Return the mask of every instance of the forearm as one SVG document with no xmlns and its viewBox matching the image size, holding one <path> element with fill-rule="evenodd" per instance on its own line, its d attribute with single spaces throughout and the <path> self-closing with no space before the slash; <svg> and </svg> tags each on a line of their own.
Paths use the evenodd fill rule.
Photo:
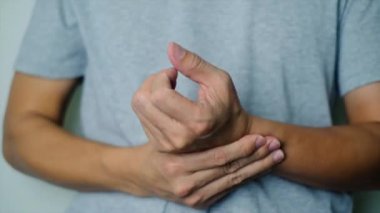
<svg viewBox="0 0 380 213">
<path fill-rule="evenodd" d="M 277 138 L 282 142 L 284 150 L 286 154 L 286 160 L 274 171 L 279 175 L 298 182 L 318 187 L 337 190 L 349 190 L 373 188 L 380 188 L 380 123 L 367 123 L 352 125 L 323 128 L 310 128 L 286 124 L 255 117 L 252 117 L 251 133 L 267 135 L 271 135 Z"/>
<path fill-rule="evenodd" d="M 59 125 L 52 121 L 39 115 L 24 116 L 22 119 L 15 119 L 7 125 L 5 129 L 4 146 L 4 152 L 5 156 L 12 166 L 26 173 L 49 181 L 64 186 L 81 190 L 116 190 L 127 191 L 133 193 L 135 192 L 133 184 L 126 181 L 122 183 L 118 180 L 117 175 L 112 174 L 112 168 L 110 168 L 110 163 L 117 163 L 115 158 L 120 157 L 118 148 L 88 140 L 72 135 L 64 130 Z M 128 170 L 129 165 L 122 165 L 126 168 L 123 170 Z M 129 151 L 124 148 L 123 152 Z"/>
</svg>

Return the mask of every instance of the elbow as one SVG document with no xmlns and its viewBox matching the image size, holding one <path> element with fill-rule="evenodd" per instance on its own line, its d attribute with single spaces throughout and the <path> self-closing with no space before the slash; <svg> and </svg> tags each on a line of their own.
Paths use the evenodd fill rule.
<svg viewBox="0 0 380 213">
<path fill-rule="evenodd" d="M 3 136 L 2 155 L 6 162 L 12 167 L 18 170 L 21 170 L 21 164 L 19 159 L 21 159 L 21 154 L 19 150 L 20 145 L 18 140 L 17 139 L 17 135 L 21 134 L 19 133 L 18 132 L 18 128 L 15 127 L 15 125 L 11 125 L 9 121 L 5 121 L 3 131 L 4 129 Z"/>
<path fill-rule="evenodd" d="M 16 167 L 18 167 L 14 164 L 16 164 L 15 157 L 16 153 L 15 149 L 14 138 L 12 135 L 12 134 L 7 127 L 6 123 L 5 125 L 3 135 L 3 140 L 2 151 L 3 157 L 8 164 L 15 168 Z"/>
</svg>

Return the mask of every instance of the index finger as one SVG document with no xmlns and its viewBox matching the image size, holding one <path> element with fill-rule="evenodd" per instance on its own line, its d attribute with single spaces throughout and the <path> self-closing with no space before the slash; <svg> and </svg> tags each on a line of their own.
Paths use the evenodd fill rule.
<svg viewBox="0 0 380 213">
<path fill-rule="evenodd" d="M 152 79 L 151 85 L 150 89 L 152 102 L 161 112 L 178 121 L 186 123 L 192 120 L 195 113 L 198 107 L 196 103 L 190 100 L 179 93 L 173 89 L 173 85 L 177 74 L 175 70 L 166 70 L 159 73 L 157 73 Z"/>
<path fill-rule="evenodd" d="M 178 77 L 178 73 L 174 68 L 171 68 L 160 71 L 160 72 L 155 74 L 156 77 L 154 79 L 152 83 L 151 92 L 153 92 L 163 88 L 172 89 L 174 89 L 176 85 L 177 75 Z"/>
</svg>

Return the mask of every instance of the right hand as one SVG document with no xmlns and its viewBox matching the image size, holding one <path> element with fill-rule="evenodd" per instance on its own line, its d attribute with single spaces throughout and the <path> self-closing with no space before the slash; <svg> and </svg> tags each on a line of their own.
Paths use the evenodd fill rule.
<svg viewBox="0 0 380 213">
<path fill-rule="evenodd" d="M 281 150 L 274 151 L 269 149 L 269 143 L 266 138 L 256 135 L 248 135 L 233 143 L 204 151 L 195 153 L 176 154 L 159 152 L 150 142 L 136 148 L 137 150 L 134 162 L 136 162 L 132 176 L 128 177 L 140 191 L 134 195 L 147 196 L 154 196 L 180 203 L 192 207 L 207 207 L 225 195 L 230 189 L 246 180 L 257 176 L 267 172 L 284 158 Z M 281 157 L 276 159 L 274 156 Z"/>
<path fill-rule="evenodd" d="M 242 107 L 236 90 L 233 82 L 228 72 L 216 67 L 199 56 L 183 48 L 177 44 L 171 43 L 168 48 L 168 57 L 174 68 L 162 70 L 149 76 L 135 93 L 132 100 L 132 107 L 140 121 L 150 142 L 154 143 L 158 149 L 168 152 L 190 152 L 204 150 L 233 142 L 250 133 L 252 122 L 252 118 Z M 175 90 L 175 85 L 177 80 L 178 72 L 182 73 L 184 76 L 198 84 L 198 95 L 196 100 L 190 100 Z"/>
</svg>

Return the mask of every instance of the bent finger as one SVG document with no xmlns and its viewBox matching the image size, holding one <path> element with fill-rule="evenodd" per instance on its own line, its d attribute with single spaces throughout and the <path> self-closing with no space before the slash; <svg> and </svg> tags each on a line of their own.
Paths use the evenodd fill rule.
<svg viewBox="0 0 380 213">
<path fill-rule="evenodd" d="M 175 149 L 174 148 L 174 147 L 170 142 L 166 136 L 155 126 L 150 123 L 144 116 L 144 115 L 137 113 L 137 115 L 144 130 L 149 140 L 149 142 L 152 142 L 157 149 L 161 151 L 166 151 Z"/>
<path fill-rule="evenodd" d="M 163 113 L 167 115 L 173 119 L 179 121 L 177 122 L 183 123 L 187 125 L 194 119 L 194 115 L 197 111 L 197 104 L 191 100 L 185 97 L 176 91 L 167 87 L 158 85 L 156 85 L 160 83 L 155 84 L 155 90 L 152 91 L 152 103 Z"/>
<path fill-rule="evenodd" d="M 161 71 L 155 74 L 155 76 L 153 79 L 152 85 L 151 88 L 151 92 L 164 88 L 170 89 L 174 89 L 175 87 L 176 82 L 178 74 L 178 73 L 174 68 L 170 68 Z"/>
</svg>

